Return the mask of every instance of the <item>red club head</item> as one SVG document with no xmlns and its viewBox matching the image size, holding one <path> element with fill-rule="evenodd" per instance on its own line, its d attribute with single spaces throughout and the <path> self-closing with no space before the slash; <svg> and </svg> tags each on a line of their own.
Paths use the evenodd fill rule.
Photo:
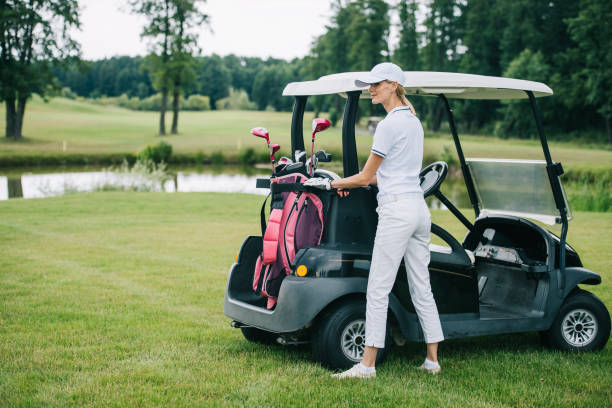
<svg viewBox="0 0 612 408">
<path fill-rule="evenodd" d="M 267 142 L 269 145 L 269 134 L 267 129 L 263 127 L 256 127 L 252 129 L 251 128 L 251 133 L 256 136 L 259 137 L 264 138 Z"/>
<path fill-rule="evenodd" d="M 322 131 L 326 130 L 331 124 L 330 121 L 324 118 L 315 118 L 312 123 L 312 128 L 313 134 Z"/>
<path fill-rule="evenodd" d="M 279 149 L 280 151 L 280 145 L 276 144 L 271 144 L 272 154 L 275 154 Z"/>
</svg>

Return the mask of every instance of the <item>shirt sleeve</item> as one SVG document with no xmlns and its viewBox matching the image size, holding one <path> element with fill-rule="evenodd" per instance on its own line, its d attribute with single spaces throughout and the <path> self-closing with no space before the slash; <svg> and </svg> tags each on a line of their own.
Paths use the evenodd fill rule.
<svg viewBox="0 0 612 408">
<path fill-rule="evenodd" d="M 392 147 L 394 140 L 392 128 L 389 125 L 388 121 L 382 120 L 378 125 L 375 132 L 372 146 L 371 151 L 376 154 L 384 158 L 390 151 Z"/>
</svg>

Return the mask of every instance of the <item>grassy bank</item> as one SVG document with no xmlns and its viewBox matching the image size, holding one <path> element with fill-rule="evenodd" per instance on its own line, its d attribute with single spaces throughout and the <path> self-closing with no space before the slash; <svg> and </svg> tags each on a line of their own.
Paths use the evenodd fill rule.
<svg viewBox="0 0 612 408">
<path fill-rule="evenodd" d="M 445 341 L 440 349 L 444 372 L 436 378 L 416 371 L 424 352 L 420 343 L 393 349 L 374 381 L 332 381 L 328 371 L 313 363 L 306 349 L 248 344 L 237 330 L 231 328 L 221 309 L 227 272 L 245 235 L 258 234 L 258 212 L 262 197 L 243 195 L 201 194 L 98 193 L 46 199 L 0 202 L 0 406 L 377 406 L 426 406 L 499 407 L 506 406 L 605 407 L 612 399 L 612 346 L 597 354 L 566 354 L 542 349 L 535 333 Z M 568 240 L 580 253 L 585 266 L 602 274 L 603 284 L 589 288 L 612 307 L 612 259 L 609 254 L 612 214 L 577 213 L 570 226 Z M 447 226 L 459 238 L 465 232 L 448 212 L 433 211 L 434 222 Z"/>
<path fill-rule="evenodd" d="M 28 106 L 24 127 L 24 141 L 14 142 L 2 138 L 0 142 L 0 165 L 46 164 L 78 164 L 84 160 L 95 161 L 112 160 L 116 157 L 135 154 L 146 146 L 164 140 L 172 145 L 177 159 L 190 163 L 214 161 L 214 156 L 227 162 L 238 162 L 241 153 L 251 147 L 257 156 L 262 158 L 266 150 L 263 141 L 250 135 L 249 130 L 256 126 L 266 126 L 270 131 L 272 142 L 282 144 L 281 155 L 290 152 L 290 134 L 291 114 L 283 112 L 229 111 L 180 112 L 180 134 L 161 138 L 156 135 L 159 116 L 156 112 L 136 112 L 110 106 L 101 106 L 60 98 L 53 99 L 50 103 L 45 103 L 36 96 Z M 542 159 L 541 147 L 536 140 L 505 140 L 482 136 L 462 135 L 463 148 L 467 157 L 495 157 L 537 159 Z M 580 169 L 612 169 L 612 151 L 606 147 L 585 147 L 569 143 L 551 142 L 551 152 L 554 159 L 563 163 L 567 170 Z M 444 157 L 445 147 L 453 153 L 454 147 L 450 134 L 427 134 L 425 156 L 430 159 Z M 335 153 L 338 159 L 341 152 L 341 125 L 317 135 L 317 147 Z M 358 151 L 362 159 L 367 156 L 373 138 L 362 130 L 356 135 Z M 304 134 L 309 136 L 312 113 L 306 112 L 304 120 Z M 4 115 L 0 119 L 0 128 L 4 129 Z"/>
</svg>

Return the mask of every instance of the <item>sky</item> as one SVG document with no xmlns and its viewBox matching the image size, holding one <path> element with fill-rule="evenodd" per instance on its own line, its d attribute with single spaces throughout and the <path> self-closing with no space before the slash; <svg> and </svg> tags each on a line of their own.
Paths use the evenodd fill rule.
<svg viewBox="0 0 612 408">
<path fill-rule="evenodd" d="M 203 27 L 198 30 L 200 34 L 199 46 L 203 55 L 217 54 L 222 56 L 232 54 L 243 56 L 271 57 L 289 59 L 307 55 L 313 40 L 325 32 L 325 25 L 329 24 L 332 0 L 207 0 L 204 10 L 210 17 L 210 28 Z M 73 38 L 80 42 L 82 51 L 82 58 L 89 60 L 96 60 L 119 55 L 147 55 L 147 43 L 139 37 L 146 18 L 131 13 L 126 0 L 80 0 L 81 14 L 81 30 L 73 32 Z"/>
</svg>

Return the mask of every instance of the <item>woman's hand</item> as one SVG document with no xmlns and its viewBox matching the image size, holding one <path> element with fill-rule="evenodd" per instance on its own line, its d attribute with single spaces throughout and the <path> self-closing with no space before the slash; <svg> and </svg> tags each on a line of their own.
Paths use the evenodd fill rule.
<svg viewBox="0 0 612 408">
<path fill-rule="evenodd" d="M 350 193 L 350 192 L 342 188 L 337 188 L 337 193 L 339 196 L 343 198 L 348 196 Z"/>
</svg>

